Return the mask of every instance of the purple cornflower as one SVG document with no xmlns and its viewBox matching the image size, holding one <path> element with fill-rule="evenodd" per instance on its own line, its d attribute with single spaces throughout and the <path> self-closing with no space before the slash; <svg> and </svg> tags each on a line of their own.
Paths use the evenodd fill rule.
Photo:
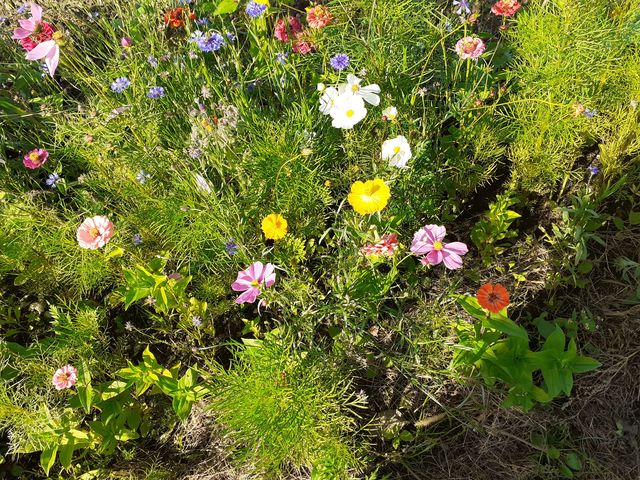
<svg viewBox="0 0 640 480">
<path fill-rule="evenodd" d="M 131 84 L 130 80 L 126 77 L 120 77 L 118 78 L 112 82 L 111 86 L 111 90 L 116 93 L 121 93 L 131 85 Z"/>
<path fill-rule="evenodd" d="M 597 110 L 595 109 L 585 109 L 584 113 L 583 113 L 585 117 L 590 119 L 597 115 Z"/>
<path fill-rule="evenodd" d="M 158 62 L 157 58 L 152 55 L 150 55 L 147 57 L 147 61 L 153 68 L 157 68 L 158 66 Z"/>
<path fill-rule="evenodd" d="M 196 40 L 197 45 L 200 50 L 204 52 L 211 52 L 219 50 L 224 44 L 224 37 L 217 32 L 213 32 L 209 37 L 206 37 Z"/>
<path fill-rule="evenodd" d="M 593 165 L 589 165 L 591 166 L 587 167 L 591 175 L 597 175 L 599 172 L 599 167 Z"/>
<path fill-rule="evenodd" d="M 157 99 L 165 96 L 165 91 L 163 87 L 159 86 L 155 86 L 150 88 L 148 94 L 148 98 L 153 99 Z"/>
<path fill-rule="evenodd" d="M 136 174 L 136 178 L 138 182 L 142 185 L 143 184 L 149 179 L 151 178 L 151 175 L 144 171 L 145 170 L 141 170 Z"/>
<path fill-rule="evenodd" d="M 260 16 L 267 10 L 267 5 L 262 3 L 258 3 L 254 1 L 250 1 L 246 7 L 246 12 L 250 17 L 255 18 Z"/>
<path fill-rule="evenodd" d="M 463 10 L 465 14 L 469 14 L 471 13 L 471 9 L 470 9 L 468 0 L 454 0 L 453 3 L 454 7 L 458 7 L 459 8 L 455 11 L 458 15 L 462 15 Z"/>
<path fill-rule="evenodd" d="M 286 52 L 277 52 L 275 56 L 277 62 L 283 65 L 286 63 L 286 59 L 288 55 L 288 53 Z"/>
<path fill-rule="evenodd" d="M 137 233 L 133 235 L 132 240 L 134 245 L 137 246 L 141 245 L 143 243 L 143 239 L 141 235 L 142 234 Z"/>
<path fill-rule="evenodd" d="M 197 19 L 196 18 L 195 23 L 198 25 L 203 26 L 208 24 L 209 22 L 209 18 L 207 17 L 202 17 Z"/>
<path fill-rule="evenodd" d="M 237 254 L 238 247 L 234 240 L 230 239 L 229 241 L 225 243 L 225 249 L 228 255 L 233 255 Z"/>
<path fill-rule="evenodd" d="M 59 174 L 54 172 L 55 173 L 51 173 L 45 181 L 46 185 L 51 188 L 55 188 L 57 184 L 63 181 L 59 176 Z"/>
<path fill-rule="evenodd" d="M 344 69 L 348 67 L 350 63 L 348 55 L 341 53 L 337 54 L 330 59 L 330 64 L 334 69 L 339 71 Z"/>
<path fill-rule="evenodd" d="M 235 34 L 231 32 L 227 31 L 225 35 L 230 42 L 234 42 L 236 38 Z"/>
</svg>

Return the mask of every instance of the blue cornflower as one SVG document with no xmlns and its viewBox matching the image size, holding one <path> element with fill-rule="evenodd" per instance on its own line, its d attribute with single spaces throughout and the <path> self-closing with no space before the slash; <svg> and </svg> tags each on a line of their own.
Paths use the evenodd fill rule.
<svg viewBox="0 0 640 480">
<path fill-rule="evenodd" d="M 137 233 L 133 235 L 132 240 L 134 245 L 137 246 L 141 245 L 143 243 L 143 239 L 141 235 L 142 234 Z"/>
<path fill-rule="evenodd" d="M 597 166 L 591 165 L 588 168 L 589 171 L 591 175 L 596 175 L 599 173 L 599 169 Z"/>
<path fill-rule="evenodd" d="M 225 35 L 230 42 L 234 42 L 236 38 L 235 34 L 231 32 L 227 31 Z"/>
<path fill-rule="evenodd" d="M 208 25 L 209 21 L 209 18 L 207 17 L 202 17 L 195 20 L 195 22 L 196 24 L 201 26 Z"/>
<path fill-rule="evenodd" d="M 23 14 L 26 8 L 27 4 L 25 3 L 23 3 L 19 8 L 18 6 L 17 13 L 19 14 Z"/>
<path fill-rule="evenodd" d="M 340 53 L 341 54 L 337 54 L 330 59 L 330 63 L 333 68 L 339 71 L 344 69 L 348 67 L 350 63 L 348 55 Z"/>
<path fill-rule="evenodd" d="M 45 181 L 46 185 L 51 188 L 55 188 L 57 184 L 63 181 L 59 176 L 60 175 L 54 172 L 55 173 L 51 173 Z"/>
<path fill-rule="evenodd" d="M 149 55 L 147 58 L 148 63 L 154 68 L 157 68 L 158 66 L 158 62 L 157 58 L 152 55 Z"/>
<path fill-rule="evenodd" d="M 151 178 L 151 175 L 144 171 L 145 170 L 141 170 L 136 174 L 136 178 L 138 182 L 142 185 L 143 184 L 149 179 Z"/>
<path fill-rule="evenodd" d="M 279 52 L 275 54 L 276 58 L 276 61 L 281 64 L 283 65 L 286 63 L 286 59 L 288 55 L 288 53 L 286 52 Z"/>
<path fill-rule="evenodd" d="M 206 38 L 203 32 L 199 30 L 195 30 L 197 31 L 192 32 L 190 36 L 187 41 L 191 43 L 197 42 L 202 39 Z"/>
<path fill-rule="evenodd" d="M 225 248 L 226 252 L 230 255 L 234 255 L 237 254 L 238 247 L 234 240 L 230 239 L 229 241 L 225 243 Z"/>
<path fill-rule="evenodd" d="M 148 98 L 153 99 L 157 99 L 165 96 L 165 91 L 163 87 L 159 86 L 155 86 L 150 88 L 148 94 Z"/>
<path fill-rule="evenodd" d="M 255 18 L 260 16 L 267 10 L 267 5 L 262 3 L 258 3 L 254 1 L 250 1 L 246 7 L 246 12 L 250 17 Z"/>
<path fill-rule="evenodd" d="M 131 85 L 131 84 L 130 80 L 126 77 L 120 77 L 118 78 L 112 82 L 111 86 L 111 90 L 116 93 L 121 93 Z"/>
<path fill-rule="evenodd" d="M 224 38 L 220 33 L 214 32 L 207 38 L 203 38 L 196 41 L 197 45 L 200 50 L 204 52 L 211 52 L 216 51 L 220 49 L 224 43 Z"/>
<path fill-rule="evenodd" d="M 597 115 L 597 110 L 595 109 L 589 110 L 591 109 L 585 109 L 584 113 L 583 113 L 585 117 L 590 119 Z"/>
<path fill-rule="evenodd" d="M 455 12 L 459 15 L 461 15 L 463 11 L 467 14 L 471 14 L 471 9 L 470 9 L 468 0 L 454 0 L 453 3 L 454 7 L 457 6 L 458 8 Z"/>
</svg>

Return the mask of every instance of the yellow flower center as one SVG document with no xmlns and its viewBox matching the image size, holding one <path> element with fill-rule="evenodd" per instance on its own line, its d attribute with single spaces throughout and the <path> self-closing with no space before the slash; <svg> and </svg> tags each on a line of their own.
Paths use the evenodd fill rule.
<svg viewBox="0 0 640 480">
<path fill-rule="evenodd" d="M 259 282 L 257 280 L 253 280 L 251 283 L 252 286 L 255 287 L 259 286 Z"/>
<path fill-rule="evenodd" d="M 346 116 L 349 118 L 353 116 L 354 115 L 354 111 L 351 109 L 350 109 L 346 111 Z"/>
<path fill-rule="evenodd" d="M 443 249 L 443 245 L 442 242 L 438 241 L 435 241 L 433 244 L 434 251 L 435 250 L 441 250 Z"/>
<path fill-rule="evenodd" d="M 38 153 L 34 152 L 32 152 L 29 156 L 30 160 L 35 161 L 39 160 L 39 157 Z"/>
<path fill-rule="evenodd" d="M 95 227 L 94 227 L 92 228 L 91 228 L 90 232 L 89 232 L 92 237 L 98 237 L 100 234 L 99 230 Z"/>
<path fill-rule="evenodd" d="M 399 146 L 396 146 L 393 151 L 394 151 L 395 154 L 398 154 L 400 151 L 401 150 Z"/>
<path fill-rule="evenodd" d="M 360 88 L 358 84 L 353 84 L 351 87 L 353 93 L 354 93 L 358 92 Z"/>
</svg>

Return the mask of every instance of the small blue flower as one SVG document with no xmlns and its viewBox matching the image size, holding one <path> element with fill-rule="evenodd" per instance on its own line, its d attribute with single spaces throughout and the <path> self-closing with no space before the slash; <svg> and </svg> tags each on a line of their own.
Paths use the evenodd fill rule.
<svg viewBox="0 0 640 480">
<path fill-rule="evenodd" d="M 165 91 L 163 87 L 159 86 L 155 86 L 150 88 L 147 96 L 151 99 L 157 99 L 165 96 Z"/>
<path fill-rule="evenodd" d="M 5 17 L 0 17 L 0 24 L 3 24 L 7 22 L 7 18 Z"/>
<path fill-rule="evenodd" d="M 247 89 L 248 93 L 252 93 L 255 90 L 256 86 L 256 82 L 254 81 L 250 81 L 247 85 Z"/>
<path fill-rule="evenodd" d="M 597 166 L 591 165 L 588 168 L 589 171 L 592 176 L 595 175 L 597 175 L 599 173 L 599 169 Z"/>
<path fill-rule="evenodd" d="M 467 0 L 454 0 L 453 3 L 454 7 L 459 7 L 456 11 L 457 15 L 461 15 L 463 11 L 464 13 L 469 14 L 471 13 L 471 10 L 469 6 L 469 1 Z"/>
<path fill-rule="evenodd" d="M 136 178 L 138 182 L 142 185 L 143 184 L 149 179 L 151 178 L 151 175 L 144 171 L 145 170 L 141 170 L 136 174 Z"/>
<path fill-rule="evenodd" d="M 590 119 L 596 116 L 598 112 L 597 111 L 596 109 L 585 109 L 584 113 L 583 113 L 585 117 Z"/>
<path fill-rule="evenodd" d="M 225 249 L 228 255 L 236 255 L 237 253 L 238 247 L 234 240 L 230 239 L 229 241 L 225 243 Z"/>
<path fill-rule="evenodd" d="M 25 3 L 23 3 L 19 8 L 18 6 L 17 13 L 19 14 L 23 14 L 26 8 L 27 4 Z"/>
<path fill-rule="evenodd" d="M 112 82 L 111 86 L 111 90 L 116 93 L 121 93 L 131 85 L 131 84 L 130 80 L 126 77 L 120 77 L 118 78 Z"/>
<path fill-rule="evenodd" d="M 137 246 L 141 245 L 143 243 L 143 239 L 141 235 L 142 234 L 137 233 L 133 235 L 132 240 L 134 245 Z"/>
<path fill-rule="evenodd" d="M 286 59 L 288 55 L 288 53 L 286 52 L 279 52 L 275 54 L 276 58 L 276 61 L 281 64 L 283 65 L 286 63 Z"/>
<path fill-rule="evenodd" d="M 148 63 L 154 68 L 157 68 L 158 66 L 158 62 L 157 58 L 152 55 L 149 55 L 147 58 Z"/>
<path fill-rule="evenodd" d="M 87 16 L 90 21 L 91 21 L 99 17 L 99 15 L 100 15 L 98 11 L 90 11 Z"/>
<path fill-rule="evenodd" d="M 198 315 L 194 315 L 192 318 L 192 325 L 196 328 L 200 327 L 202 324 L 202 318 L 199 316 Z"/>
<path fill-rule="evenodd" d="M 209 37 L 202 38 L 196 41 L 198 47 L 201 51 L 206 52 L 211 52 L 219 50 L 224 44 L 224 37 L 217 32 L 213 32 Z"/>
<path fill-rule="evenodd" d="M 55 173 L 51 173 L 45 181 L 45 184 L 50 188 L 54 188 L 58 185 L 57 184 L 63 181 L 63 179 L 59 177 L 59 174 Z"/>
<path fill-rule="evenodd" d="M 201 26 L 208 25 L 209 21 L 209 18 L 207 17 L 202 17 L 195 20 L 195 22 L 196 24 Z"/>
<path fill-rule="evenodd" d="M 231 32 L 227 31 L 225 35 L 230 42 L 234 42 L 236 38 L 235 34 Z"/>
<path fill-rule="evenodd" d="M 255 18 L 260 16 L 267 10 L 267 5 L 262 3 L 258 3 L 254 1 L 250 1 L 246 7 L 246 12 L 250 17 Z"/>
<path fill-rule="evenodd" d="M 195 30 L 197 31 L 192 32 L 190 36 L 187 40 L 189 43 L 193 43 L 198 41 L 204 38 L 206 38 L 203 32 L 199 30 Z"/>
<path fill-rule="evenodd" d="M 348 55 L 340 53 L 341 54 L 337 54 L 330 59 L 330 64 L 334 69 L 339 71 L 344 69 L 348 67 L 350 63 Z"/>
</svg>

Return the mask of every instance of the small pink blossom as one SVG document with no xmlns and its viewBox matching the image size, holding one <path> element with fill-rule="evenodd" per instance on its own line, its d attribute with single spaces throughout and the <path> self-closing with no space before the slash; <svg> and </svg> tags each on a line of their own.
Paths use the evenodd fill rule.
<svg viewBox="0 0 640 480">
<path fill-rule="evenodd" d="M 75 385 L 77 381 L 77 374 L 78 372 L 76 368 L 70 365 L 66 365 L 61 368 L 57 369 L 53 376 L 52 383 L 57 390 L 69 389 Z"/>
<path fill-rule="evenodd" d="M 93 216 L 95 217 L 85 219 L 78 229 L 77 232 L 77 240 L 80 247 L 87 249 L 96 250 L 106 245 L 114 234 L 114 227 L 112 222 L 105 216 Z"/>
<path fill-rule="evenodd" d="M 47 161 L 49 154 L 47 150 L 43 149 L 35 149 L 26 154 L 23 158 L 23 163 L 26 168 L 31 169 L 36 169 L 43 165 Z"/>
<path fill-rule="evenodd" d="M 133 41 L 131 38 L 127 37 L 122 37 L 120 42 L 122 47 L 125 48 L 129 48 L 133 45 Z"/>
<path fill-rule="evenodd" d="M 483 54 L 486 49 L 484 42 L 478 37 L 467 36 L 461 39 L 456 43 L 455 50 L 461 59 L 471 59 L 476 60 Z"/>
<path fill-rule="evenodd" d="M 304 40 L 301 40 L 294 42 L 292 46 L 292 50 L 294 53 L 298 53 L 304 55 L 305 55 L 313 51 L 315 46 L 308 41 Z"/>
<path fill-rule="evenodd" d="M 271 287 L 275 282 L 276 277 L 274 264 L 269 263 L 265 265 L 258 261 L 253 263 L 250 267 L 238 273 L 236 281 L 232 284 L 231 288 L 235 291 L 240 292 L 244 292 L 234 301 L 239 304 L 246 303 L 253 303 L 261 293 L 260 287 Z"/>
<path fill-rule="evenodd" d="M 287 26 L 284 19 L 279 19 L 276 23 L 274 30 L 274 34 L 275 38 L 283 42 L 288 42 L 290 38 L 289 32 L 294 39 L 300 36 L 303 30 L 303 28 L 300 22 L 296 17 L 290 16 L 288 19 L 289 28 L 287 31 Z"/>
<path fill-rule="evenodd" d="M 491 9 L 492 13 L 499 15 L 505 16 L 510 16 L 514 15 L 521 6 L 518 0 L 500 0 L 494 4 Z"/>
<path fill-rule="evenodd" d="M 462 267 L 462 260 L 461 256 L 466 254 L 468 251 L 466 244 L 459 242 L 444 243 L 443 240 L 446 234 L 446 229 L 444 226 L 432 225 L 426 225 L 415 233 L 410 249 L 413 254 L 425 256 L 420 260 L 423 265 L 436 265 L 443 262 L 446 268 L 451 269 L 457 269 Z"/>
<path fill-rule="evenodd" d="M 393 256 L 398 247 L 398 242 L 397 238 L 395 234 L 383 235 L 380 241 L 372 245 L 367 245 L 361 248 L 361 253 L 365 255 L 378 256 L 384 256 L 389 257 Z"/>
</svg>

